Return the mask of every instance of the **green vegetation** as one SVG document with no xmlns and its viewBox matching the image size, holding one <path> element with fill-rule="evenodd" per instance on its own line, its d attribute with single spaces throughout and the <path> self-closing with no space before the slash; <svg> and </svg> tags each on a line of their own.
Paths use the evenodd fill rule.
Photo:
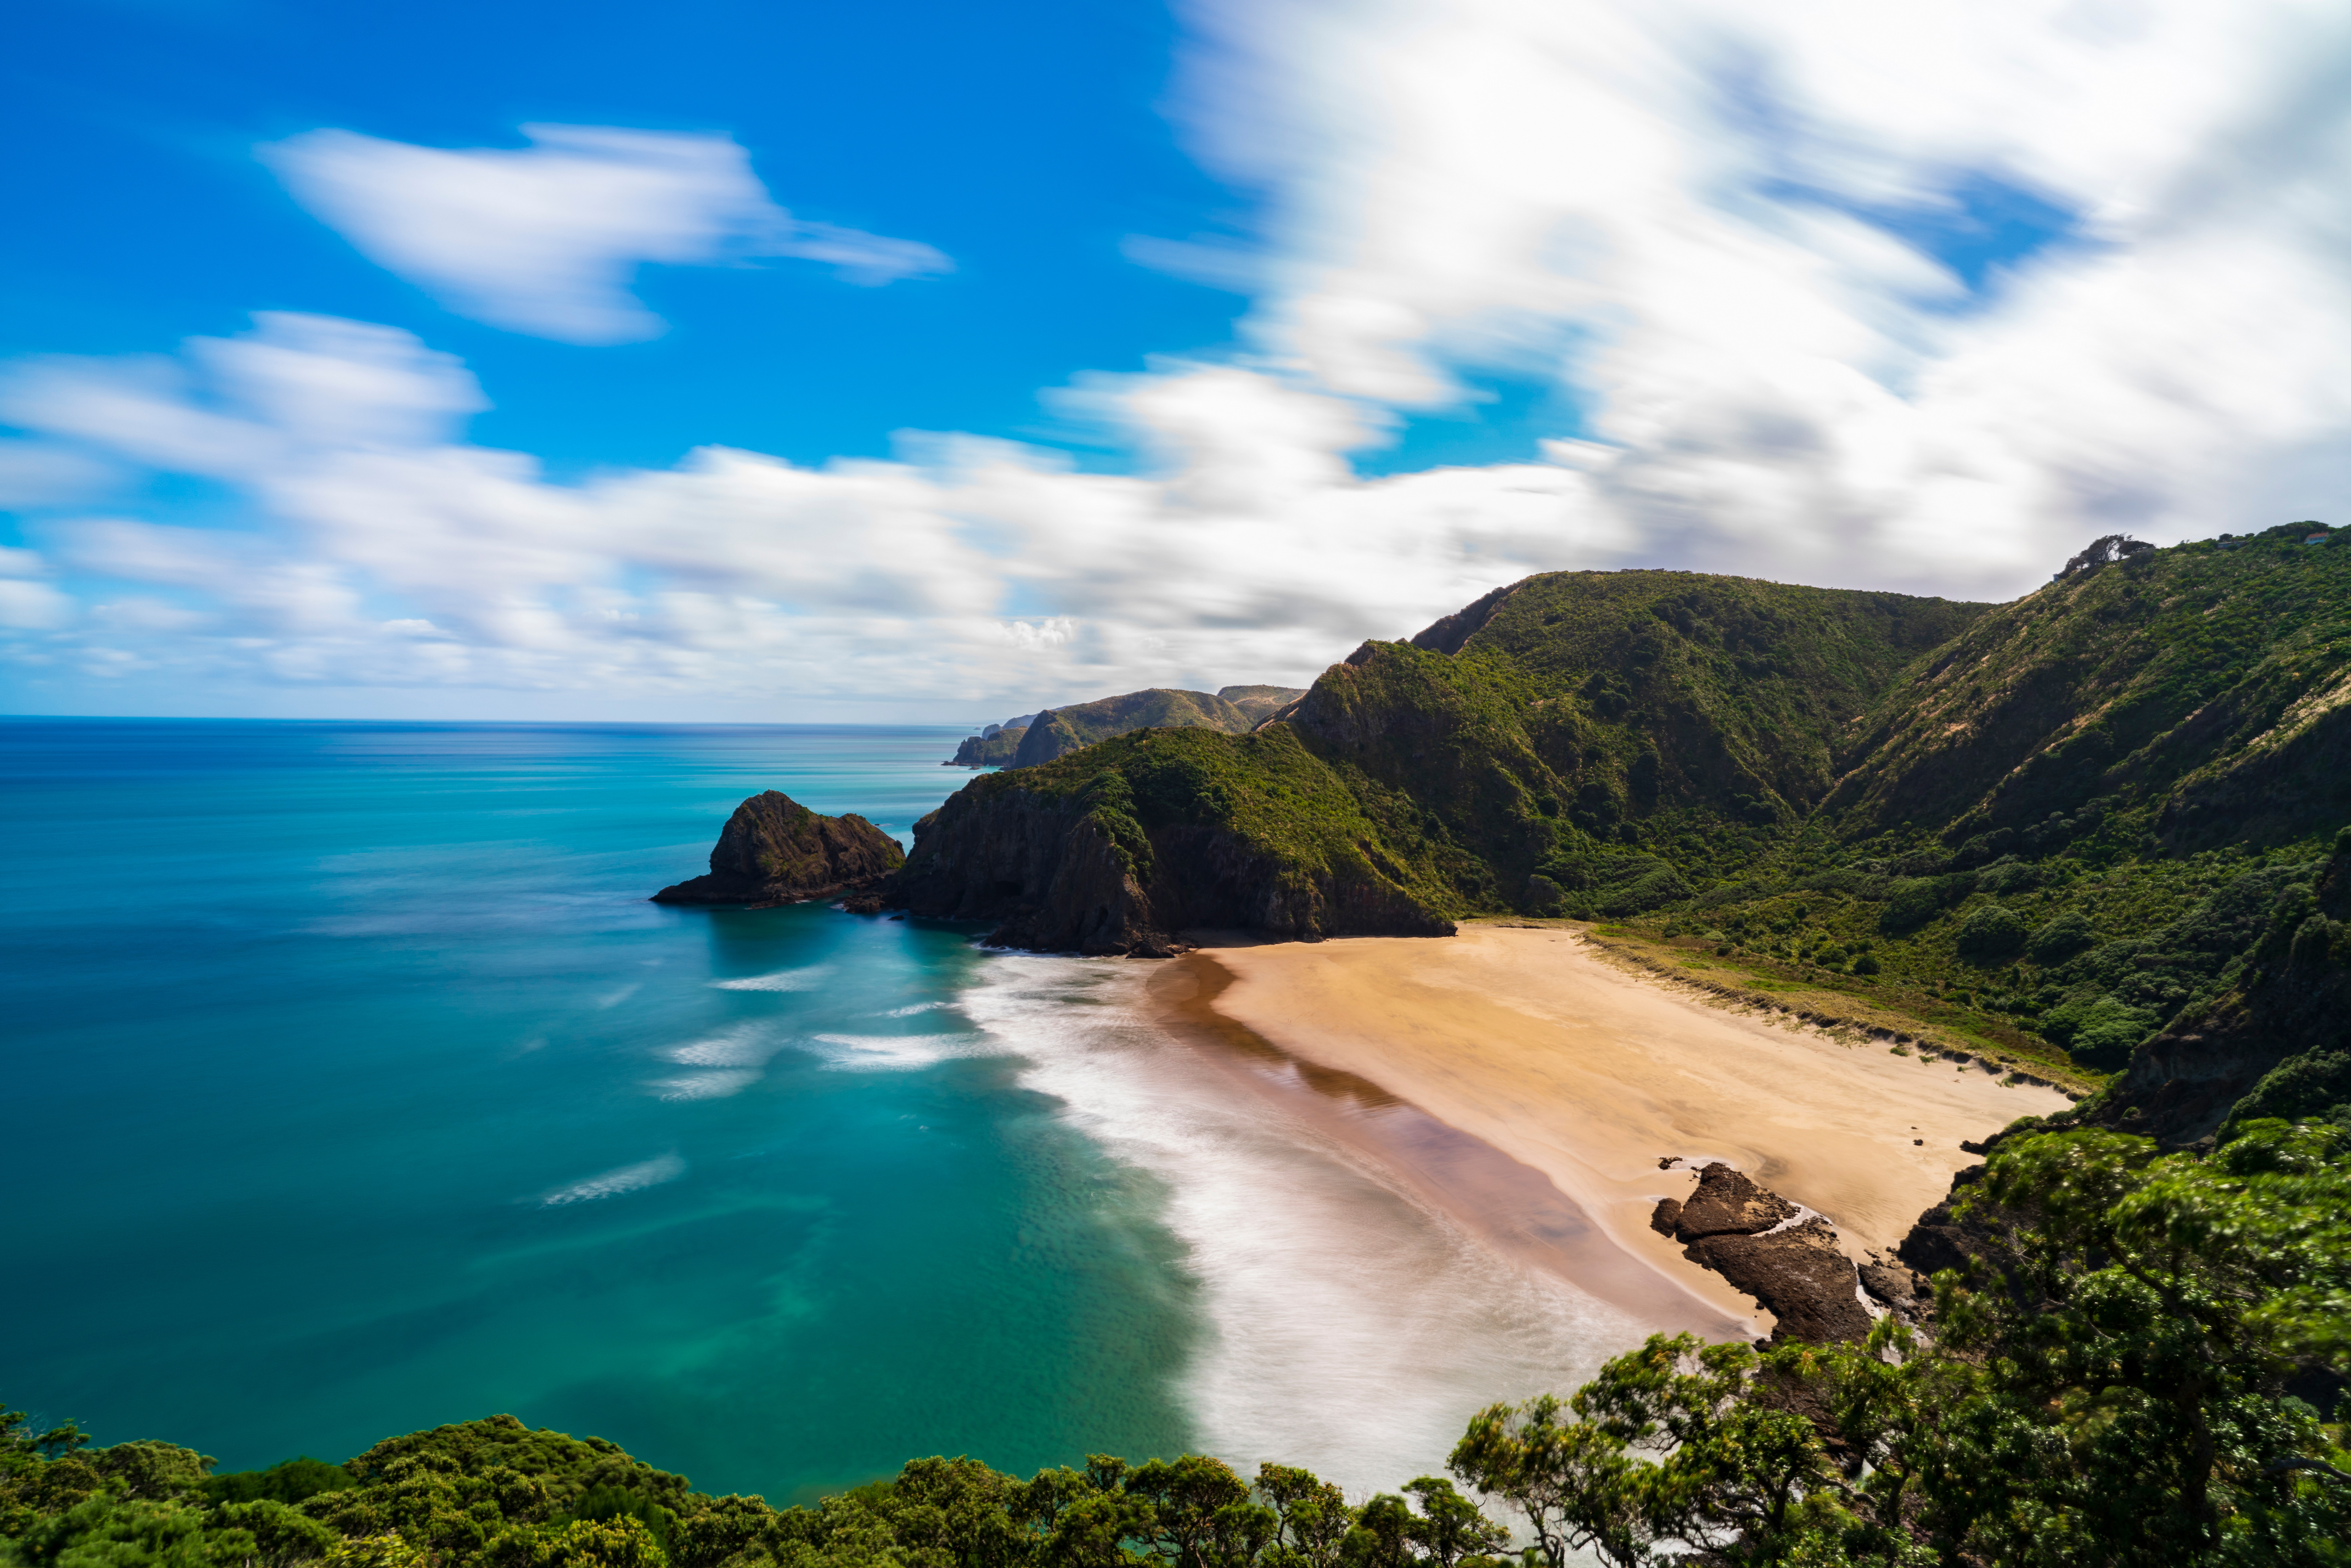
<svg viewBox="0 0 2351 1568">
<path fill-rule="evenodd" d="M 1144 727 L 1200 727 L 1241 735 L 1306 693 L 1304 689 L 1261 685 L 1227 685 L 1215 694 L 1155 688 L 1021 716 L 962 742 L 952 760 L 955 765 L 973 768 L 1029 766 L 1112 737 Z M 1040 730 L 1026 758 L 1019 755 L 1029 727 Z"/>
<path fill-rule="evenodd" d="M 1888 1316 L 1864 1344 L 1751 1346 L 1655 1336 L 1569 1396 L 1490 1407 L 1473 1417 L 1447 1468 L 1358 1505 L 1305 1470 L 1267 1463 L 1252 1481 L 1202 1455 L 1134 1465 L 1101 1455 L 1022 1480 L 967 1458 L 927 1458 L 810 1508 L 773 1510 L 758 1498 L 707 1496 L 604 1442 L 531 1430 L 507 1416 L 391 1438 L 338 1468 L 302 1458 L 265 1471 L 214 1477 L 195 1452 L 152 1441 L 93 1449 L 71 1425 L 35 1435 L 18 1412 L 0 1413 L 0 1564 L 34 1568 L 1499 1568 L 1520 1531 L 1524 1568 L 1561 1568 L 1578 1552 L 1621 1568 L 1674 1560 L 1810 1568 L 2334 1566 L 2351 1562 L 2351 1451 L 2299 1387 L 2326 1399 L 2351 1356 L 2351 1130 L 2272 1119 L 2246 1121 L 2215 1151 L 2162 1154 L 2150 1140 L 2102 1130 L 2011 1131 L 1959 1208 L 1980 1244 L 1967 1264 L 1937 1276 L 1932 1340 Z"/>
<path fill-rule="evenodd" d="M 1326 673 L 1287 719 L 1243 740 L 1207 730 L 1186 764 L 1204 782 L 1197 797 L 1156 792 L 1136 824 L 1231 825 L 1304 876 L 1353 862 L 1437 916 L 1544 915 L 1629 922 L 1651 939 L 1708 930 L 1761 977 L 1846 990 L 1889 1009 L 2072 1064 L 2089 1080 L 2122 1070 L 2139 1044 L 2231 994 L 2277 904 L 2313 881 L 2351 801 L 2351 549 L 2298 543 L 2313 525 L 2294 524 L 2249 539 L 2093 552 L 2042 591 L 2001 607 L 1662 571 L 1547 574 L 1499 591 L 1408 643 L 1370 643 Z M 1055 789 L 1126 764 L 1133 751 L 1094 746 L 1061 756 Z M 1287 730 L 1305 755 L 1275 776 L 1259 760 L 1271 733 Z M 1290 790 L 1309 772 L 1314 828 L 1288 821 Z"/>
<path fill-rule="evenodd" d="M 2341 1429 L 2286 1390 L 2291 1367 L 2344 1364 L 2351 1268 L 2350 1181 L 2344 1129 L 2262 1121 L 2211 1155 L 2158 1155 L 2150 1140 L 2091 1130 L 2016 1138 L 1992 1158 L 1971 1216 L 1991 1239 L 1980 1260 L 1938 1277 L 1936 1342 L 1883 1318 L 1866 1343 L 1755 1349 L 1656 1336 L 1571 1396 L 1489 1408 L 1475 1419 L 1452 1464 L 1477 1491 L 1509 1499 L 1533 1525 L 1552 1562 L 1566 1548 L 1584 1548 L 1617 1568 L 1646 1563 L 1669 1543 L 1739 1563 L 2069 1565 L 2340 1563 L 2351 1560 L 2351 1477 Z"/>
<path fill-rule="evenodd" d="M 1259 717 L 1221 696 L 1206 693 L 1167 689 L 1152 689 L 1040 712 L 1027 728 L 1008 766 L 1029 768 L 1107 738 L 1144 728 L 1201 728 L 1230 734 L 1246 734 Z"/>
</svg>

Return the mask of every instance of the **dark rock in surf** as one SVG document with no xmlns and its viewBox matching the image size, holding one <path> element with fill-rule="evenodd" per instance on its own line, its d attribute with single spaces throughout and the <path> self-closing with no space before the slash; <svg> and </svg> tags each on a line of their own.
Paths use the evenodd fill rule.
<svg viewBox="0 0 2351 1568">
<path fill-rule="evenodd" d="M 711 853 L 709 873 L 664 888 L 652 897 L 653 902 L 684 904 L 718 904 L 761 908 L 815 899 L 869 887 L 898 869 L 905 859 L 897 842 L 859 815 L 822 816 L 771 789 L 747 799 L 732 814 Z"/>
</svg>

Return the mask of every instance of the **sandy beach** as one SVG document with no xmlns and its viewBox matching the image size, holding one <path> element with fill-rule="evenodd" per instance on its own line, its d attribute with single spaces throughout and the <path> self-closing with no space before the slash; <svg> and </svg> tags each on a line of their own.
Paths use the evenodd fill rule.
<svg viewBox="0 0 2351 1568">
<path fill-rule="evenodd" d="M 1660 1157 L 1725 1161 L 1831 1219 L 1852 1255 L 1889 1250 L 1972 1157 L 1959 1147 L 2023 1114 L 2053 1113 L 2068 1102 L 2053 1089 L 2004 1085 L 1978 1068 L 1892 1053 L 1884 1043 L 1846 1044 L 1811 1029 L 1729 1009 L 1615 967 L 1570 930 L 1468 925 L 1454 939 L 1366 938 L 1202 949 L 1154 990 L 1179 1002 L 1200 993 L 1215 1014 L 1291 1058 L 1364 1083 L 1545 1177 L 1562 1198 L 1533 1230 L 1567 1240 L 1541 1260 L 1668 1328 L 1769 1324 L 1754 1305 L 1647 1227 L 1656 1199 L 1687 1195 L 1695 1178 L 1659 1167 Z M 1493 1235 L 1526 1240 L 1530 1189 L 1487 1175 L 1434 1195 Z"/>
</svg>

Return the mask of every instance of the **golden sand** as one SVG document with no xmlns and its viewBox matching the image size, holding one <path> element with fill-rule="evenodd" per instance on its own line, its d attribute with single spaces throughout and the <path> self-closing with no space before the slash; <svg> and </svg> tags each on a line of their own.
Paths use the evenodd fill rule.
<svg viewBox="0 0 2351 1568">
<path fill-rule="evenodd" d="M 1771 1017 L 1738 1012 L 1613 967 L 1571 930 L 1468 925 L 1454 939 L 1363 938 L 1205 949 L 1201 956 L 1231 975 L 1208 998 L 1213 1009 L 1295 1058 L 1363 1080 L 1549 1177 L 1609 1241 L 1687 1295 L 1677 1307 L 1659 1303 L 1660 1326 L 1679 1326 L 1699 1304 L 1761 1324 L 1754 1305 L 1647 1227 L 1656 1198 L 1687 1195 L 1692 1177 L 1658 1169 L 1661 1156 L 1725 1160 L 1770 1187 L 1831 1218 L 1849 1252 L 1889 1251 L 1972 1157 L 1959 1148 L 2022 1115 L 2056 1111 L 2068 1103 L 2053 1089 L 2002 1083 L 1977 1067 L 1892 1053 L 1885 1043 L 1847 1043 Z"/>
</svg>

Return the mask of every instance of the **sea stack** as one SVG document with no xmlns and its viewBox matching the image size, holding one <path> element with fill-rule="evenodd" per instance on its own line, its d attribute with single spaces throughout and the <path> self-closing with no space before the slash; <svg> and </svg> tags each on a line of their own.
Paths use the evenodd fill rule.
<svg viewBox="0 0 2351 1568">
<path fill-rule="evenodd" d="M 761 908 L 810 900 L 871 886 L 899 868 L 905 858 L 898 843 L 859 815 L 820 816 L 778 791 L 768 790 L 745 800 L 732 814 L 709 857 L 710 873 L 663 889 L 653 896 L 653 902 L 688 904 L 721 904 Z"/>
</svg>

